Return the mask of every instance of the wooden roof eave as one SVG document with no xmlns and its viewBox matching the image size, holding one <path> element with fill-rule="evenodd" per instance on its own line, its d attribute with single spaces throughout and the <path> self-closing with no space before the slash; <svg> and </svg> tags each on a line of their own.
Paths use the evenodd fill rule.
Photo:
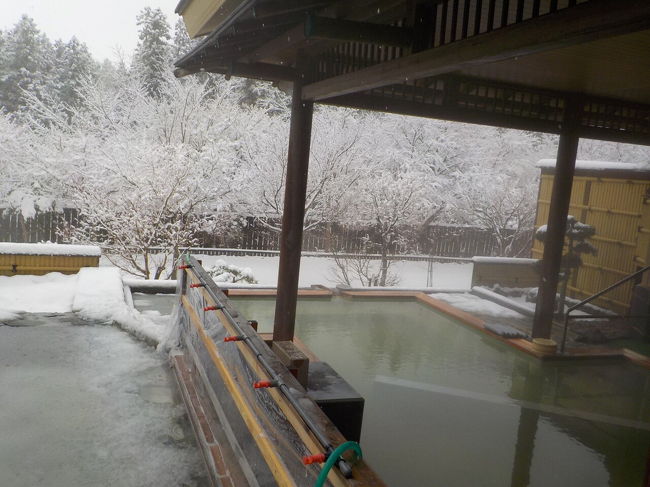
<svg viewBox="0 0 650 487">
<path fill-rule="evenodd" d="M 307 34 L 308 29 L 304 21 L 285 32 L 282 36 L 260 46 L 242 59 L 248 62 L 268 62 L 287 65 L 294 65 L 299 52 L 308 53 L 312 55 L 317 54 L 342 41 L 340 38 L 329 39 L 322 37 Z M 377 24 L 386 24 L 399 17 L 405 15 L 406 2 L 402 0 L 369 0 L 362 2 L 352 2 L 348 0 L 340 0 L 315 12 L 319 17 L 332 20 L 339 19 L 343 21 L 366 22 Z"/>
<path fill-rule="evenodd" d="M 580 131 L 580 137 L 650 145 L 650 106 L 637 99 L 618 100 L 618 94 L 606 90 L 589 94 L 570 86 L 520 83 L 503 79 L 474 76 L 479 84 L 523 93 L 529 96 L 551 96 L 552 104 L 523 107 L 524 114 L 517 110 L 517 101 L 507 100 L 497 112 L 488 106 L 495 101 L 464 91 L 465 104 L 445 105 L 418 102 L 419 90 L 429 80 L 447 76 L 449 80 L 472 77 L 471 70 L 465 74 L 464 66 L 498 67 L 500 61 L 523 59 L 534 61 L 536 54 L 559 52 L 557 48 L 588 47 L 595 41 L 604 42 L 622 34 L 650 31 L 650 3 L 643 0 L 591 0 L 566 9 L 479 34 L 478 22 L 469 37 L 415 52 L 407 46 L 393 59 L 369 64 L 346 60 L 346 51 L 336 51 L 337 62 L 341 62 L 346 74 L 334 76 L 327 72 L 306 72 L 308 83 L 303 88 L 303 97 L 329 104 L 551 133 L 560 133 L 562 123 L 563 103 L 578 98 L 584 102 L 583 124 Z M 408 2 L 401 0 L 340 0 L 319 10 L 313 20 L 321 21 L 320 29 L 309 29 L 305 22 L 283 24 L 279 36 L 271 30 L 259 30 L 256 36 L 232 37 L 250 28 L 255 29 L 255 19 L 241 20 L 231 25 L 231 33 L 222 35 L 220 47 L 205 45 L 190 61 L 179 60 L 179 76 L 201 70 L 276 81 L 291 81 L 296 79 L 295 65 L 299 56 L 304 56 L 316 65 L 322 53 L 334 46 L 343 45 L 349 32 L 359 25 L 378 32 L 376 45 L 393 35 L 399 39 L 400 31 L 389 25 L 384 33 L 380 22 L 390 23 L 396 7 L 401 19 L 413 14 L 403 10 Z M 416 91 L 400 95 L 400 90 L 415 80 Z M 353 35 L 352 42 L 374 43 Z M 446 90 L 444 96 L 453 101 L 457 95 Z M 379 4 L 383 6 L 378 17 L 374 7 Z M 630 54 L 630 62 L 635 62 L 634 54 Z"/>
<path fill-rule="evenodd" d="M 318 37 L 314 32 L 311 36 L 305 35 L 305 14 L 314 13 L 324 20 L 338 18 L 355 21 L 372 22 L 376 24 L 383 24 L 404 13 L 405 0 L 364 0 L 353 2 L 346 0 L 282 0 L 284 1 L 254 2 L 242 7 L 216 29 L 199 45 L 175 63 L 180 72 L 197 72 L 189 66 L 203 63 L 216 64 L 215 54 L 208 53 L 218 44 L 228 43 L 231 37 L 225 33 L 231 31 L 235 34 L 248 32 L 254 34 L 257 25 L 261 41 L 252 49 L 241 50 L 233 49 L 220 55 L 229 62 L 277 64 L 287 66 L 294 65 L 297 53 L 308 51 L 312 54 L 327 48 L 341 40 Z M 263 31 L 283 24 L 286 29 L 280 29 L 281 33 L 275 35 L 273 39 L 262 38 Z M 246 15 L 251 19 L 239 20 Z"/>
<path fill-rule="evenodd" d="M 274 82 L 281 81 L 294 82 L 297 78 L 296 72 L 293 68 L 261 63 L 230 63 L 232 64 L 218 63 L 214 64 L 206 63 L 205 64 L 175 69 L 174 73 L 176 77 L 182 77 L 201 72 L 208 72 L 220 74 L 228 76 L 235 76 Z"/>
<path fill-rule="evenodd" d="M 583 4 L 549 15 L 539 17 L 501 29 L 437 47 L 334 77 L 328 78 L 306 85 L 303 89 L 303 99 L 316 101 L 367 90 L 401 82 L 410 79 L 417 79 L 454 72 L 466 66 L 488 63 L 572 45 L 606 37 L 650 28 L 650 3 L 646 0 L 603 0 Z"/>
</svg>

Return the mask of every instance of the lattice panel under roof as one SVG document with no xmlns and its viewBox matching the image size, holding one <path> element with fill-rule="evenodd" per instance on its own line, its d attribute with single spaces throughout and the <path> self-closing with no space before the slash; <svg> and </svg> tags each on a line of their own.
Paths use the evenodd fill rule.
<svg viewBox="0 0 650 487">
<path fill-rule="evenodd" d="M 650 3 L 639 0 L 443 0 L 420 1 L 394 0 L 307 0 L 303 3 L 292 0 L 247 0 L 248 7 L 216 29 L 201 46 L 178 62 L 180 76 L 201 70 L 272 80 L 303 81 L 303 98 L 330 104 L 507 127 L 558 133 L 563 121 L 565 104 L 570 99 L 583 107 L 579 116 L 582 137 L 650 144 L 650 71 L 646 61 L 650 55 Z M 615 71 L 624 71 L 624 79 L 617 78 Z"/>
</svg>

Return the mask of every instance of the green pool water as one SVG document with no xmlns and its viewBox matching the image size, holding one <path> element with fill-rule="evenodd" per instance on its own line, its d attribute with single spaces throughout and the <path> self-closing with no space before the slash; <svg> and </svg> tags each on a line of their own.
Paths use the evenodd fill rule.
<svg viewBox="0 0 650 487">
<path fill-rule="evenodd" d="M 628 487 L 642 485 L 650 444 L 649 371 L 625 362 L 615 361 L 544 363 L 514 350 L 416 302 L 332 298 L 299 301 L 296 333 L 321 359 L 327 361 L 366 398 L 361 446 L 369 463 L 390 486 L 521 486 L 590 487 L 607 486 Z M 274 307 L 274 299 L 234 298 L 237 307 L 247 319 L 258 319 L 261 331 L 271 331 Z"/>
</svg>

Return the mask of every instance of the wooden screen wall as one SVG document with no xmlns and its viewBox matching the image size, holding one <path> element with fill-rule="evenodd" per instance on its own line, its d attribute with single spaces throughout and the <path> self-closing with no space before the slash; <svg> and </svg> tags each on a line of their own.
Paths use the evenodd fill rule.
<svg viewBox="0 0 650 487">
<path fill-rule="evenodd" d="M 574 180 L 569 213 L 583 222 L 595 226 L 596 234 L 590 241 L 598 250 L 597 256 L 583 255 L 583 266 L 571 278 L 569 285 L 569 296 L 579 299 L 583 299 L 603 289 L 635 271 L 645 263 L 648 251 L 647 247 L 648 243 L 642 230 L 646 196 L 650 190 L 650 179 L 632 179 L 586 176 L 577 175 Z M 629 309 L 634 283 L 630 281 L 597 300 L 596 304 L 620 313 L 626 313 Z M 553 177 L 553 174 L 543 174 L 541 178 L 537 209 L 536 228 L 547 223 Z M 543 245 L 535 240 L 532 252 L 534 257 L 541 258 L 543 253 Z"/>
</svg>

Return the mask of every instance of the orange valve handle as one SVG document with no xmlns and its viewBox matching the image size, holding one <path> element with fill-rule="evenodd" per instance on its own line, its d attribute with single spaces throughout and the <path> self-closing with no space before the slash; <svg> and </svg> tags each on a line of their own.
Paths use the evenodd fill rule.
<svg viewBox="0 0 650 487">
<path fill-rule="evenodd" d="M 315 463 L 324 463 L 327 459 L 327 455 L 323 453 L 318 453 L 320 454 L 316 454 L 309 456 L 305 456 L 302 460 L 305 465 L 309 465 Z"/>
<path fill-rule="evenodd" d="M 191 288 L 195 288 L 204 287 L 204 284 L 202 283 L 193 283 L 195 284 L 190 284 L 189 287 Z"/>
<path fill-rule="evenodd" d="M 257 381 L 253 383 L 253 387 L 256 389 L 264 388 L 277 387 L 278 385 L 277 381 Z"/>
<path fill-rule="evenodd" d="M 237 336 L 228 336 L 224 337 L 224 342 L 229 342 L 240 341 L 244 340 L 244 337 L 240 335 L 235 335 Z"/>
<path fill-rule="evenodd" d="M 210 311 L 219 310 L 223 309 L 223 306 L 207 306 L 202 309 L 205 311 Z"/>
<path fill-rule="evenodd" d="M 192 268 L 192 267 L 193 266 L 185 264 L 187 265 L 181 265 L 177 267 L 180 270 Z"/>
</svg>

